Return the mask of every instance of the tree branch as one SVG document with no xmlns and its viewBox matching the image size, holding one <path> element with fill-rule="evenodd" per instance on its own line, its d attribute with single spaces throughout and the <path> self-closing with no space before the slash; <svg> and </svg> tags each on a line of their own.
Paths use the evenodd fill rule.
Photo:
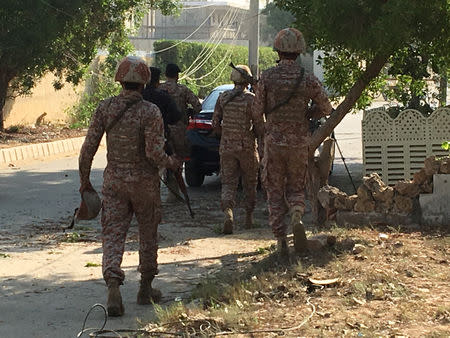
<svg viewBox="0 0 450 338">
<path fill-rule="evenodd" d="M 383 67 L 386 63 L 390 56 L 391 53 L 379 52 L 368 66 L 365 71 L 352 87 L 341 104 L 336 109 L 326 122 L 313 133 L 310 140 L 310 156 L 314 156 L 314 153 L 318 146 L 331 134 L 334 129 L 342 120 L 345 116 L 352 108 L 366 87 L 367 87 L 371 80 L 378 76 Z"/>
</svg>

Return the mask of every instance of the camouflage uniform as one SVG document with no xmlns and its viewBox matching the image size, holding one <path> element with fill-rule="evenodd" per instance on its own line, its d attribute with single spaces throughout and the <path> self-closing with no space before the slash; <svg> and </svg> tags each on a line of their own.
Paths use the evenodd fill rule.
<svg viewBox="0 0 450 338">
<path fill-rule="evenodd" d="M 170 94 L 177 104 L 178 110 L 185 114 L 184 119 L 185 124 L 187 125 L 188 119 L 187 113 L 188 109 L 188 104 L 192 105 L 195 114 L 201 111 L 202 107 L 200 102 L 198 98 L 190 89 L 183 85 L 178 83 L 175 79 L 168 78 L 165 83 L 160 84 L 159 88 L 166 91 Z"/>
<path fill-rule="evenodd" d="M 276 237 L 281 239 L 287 235 L 287 226 L 284 219 L 290 209 L 296 207 L 304 213 L 305 203 L 305 181 L 308 159 L 309 125 L 309 118 L 319 118 L 331 111 L 331 105 L 319 81 L 314 75 L 306 74 L 297 86 L 298 81 L 302 72 L 300 65 L 293 60 L 282 59 L 277 66 L 263 72 L 257 87 L 254 103 L 254 114 L 266 118 L 265 130 L 262 180 L 267 193 L 269 208 L 269 222 Z M 276 105 L 288 98 L 296 84 L 297 88 L 287 104 L 282 105 L 275 109 Z M 310 99 L 315 104 L 308 109 Z"/>
<path fill-rule="evenodd" d="M 250 92 L 242 85 L 236 85 L 234 89 L 225 92 L 220 95 L 217 101 L 214 112 L 212 121 L 214 129 L 221 128 L 220 157 L 222 189 L 222 210 L 234 208 L 235 202 L 236 192 L 240 176 L 242 176 L 244 189 L 246 197 L 246 208 L 247 212 L 252 212 L 255 206 L 256 200 L 256 191 L 259 165 L 258 156 L 256 149 L 256 142 L 255 133 L 252 129 L 253 122 L 252 109 L 254 94 Z"/>
<path fill-rule="evenodd" d="M 169 143 L 172 147 L 175 153 L 183 157 L 189 156 L 190 149 L 186 135 L 186 129 L 189 121 L 188 110 L 188 104 L 192 105 L 195 114 L 201 111 L 202 107 L 198 97 L 187 87 L 181 84 L 177 83 L 176 79 L 168 78 L 165 83 L 160 84 L 159 88 L 168 92 L 175 101 L 179 111 L 182 112 L 182 119 L 174 125 L 169 126 L 170 135 L 169 139 Z M 166 180 L 169 190 L 168 201 L 175 201 L 176 199 L 172 192 L 179 193 L 179 188 L 174 175 L 169 169 L 166 176 Z"/>
<path fill-rule="evenodd" d="M 157 226 L 161 219 L 160 190 L 158 167 L 172 166 L 173 160 L 164 151 L 164 136 L 163 121 L 159 110 L 156 105 L 142 100 L 142 95 L 135 91 L 123 90 L 118 96 L 107 99 L 100 103 L 94 115 L 80 154 L 79 163 L 81 182 L 89 180 L 91 164 L 105 130 L 109 124 L 126 105 L 129 101 L 137 101 L 112 128 L 107 134 L 107 159 L 108 163 L 104 173 L 103 193 L 102 230 L 103 254 L 103 275 L 106 282 L 112 278 L 124 281 L 124 273 L 120 267 L 123 255 L 126 235 L 134 212 L 139 225 L 139 271 L 143 274 L 153 275 L 157 274 Z"/>
</svg>

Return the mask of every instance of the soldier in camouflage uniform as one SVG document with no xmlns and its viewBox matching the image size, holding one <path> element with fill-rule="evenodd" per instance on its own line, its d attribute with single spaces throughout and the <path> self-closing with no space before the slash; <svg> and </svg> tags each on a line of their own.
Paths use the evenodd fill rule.
<svg viewBox="0 0 450 338">
<path fill-rule="evenodd" d="M 287 225 L 284 220 L 285 216 L 289 214 L 294 236 L 294 245 L 296 252 L 302 252 L 306 250 L 307 241 L 304 228 L 301 220 L 305 210 L 305 180 L 308 162 L 309 124 L 309 118 L 318 118 L 330 114 L 332 107 L 318 79 L 313 74 L 305 74 L 302 68 L 296 61 L 299 54 L 305 52 L 305 43 L 301 32 L 291 27 L 280 31 L 277 35 L 274 42 L 274 49 L 278 52 L 280 60 L 278 65 L 263 72 L 257 87 L 254 105 L 254 114 L 266 117 L 265 130 L 262 180 L 267 192 L 269 211 L 269 222 L 278 241 L 279 252 L 283 255 L 288 255 L 288 248 L 286 239 Z"/>
<path fill-rule="evenodd" d="M 176 64 L 167 64 L 165 72 L 167 82 L 160 84 L 159 88 L 168 92 L 175 101 L 179 111 L 182 113 L 182 119 L 176 124 L 172 126 L 169 126 L 170 134 L 169 143 L 173 149 L 174 152 L 183 157 L 189 156 L 189 148 L 186 136 L 186 130 L 189 119 L 188 105 L 191 105 L 193 110 L 193 114 L 196 114 L 201 111 L 202 107 L 198 98 L 190 89 L 183 85 L 178 83 L 178 77 L 180 70 Z M 179 194 L 179 187 L 173 174 L 169 170 L 166 177 L 169 190 L 167 201 L 171 202 L 178 201 L 172 191 Z"/>
<path fill-rule="evenodd" d="M 157 227 L 161 219 L 160 190 L 158 167 L 178 168 L 181 163 L 177 158 L 168 156 L 164 150 L 164 133 L 162 116 L 156 105 L 143 100 L 141 93 L 150 76 L 149 69 L 141 59 L 127 56 L 119 65 L 115 78 L 124 87 L 120 95 L 101 101 L 95 113 L 79 156 L 79 167 L 81 186 L 79 191 L 91 190 L 92 186 L 89 179 L 92 161 L 104 133 L 106 132 L 107 148 L 107 166 L 104 172 L 103 190 L 102 233 L 103 260 L 102 264 L 103 276 L 108 287 L 107 309 L 110 316 L 121 316 L 124 312 L 119 286 L 124 283 L 124 272 L 120 267 L 123 255 L 126 236 L 134 213 L 139 225 L 139 270 L 141 274 L 140 288 L 137 297 L 137 304 L 148 304 L 159 299 L 161 295 L 159 290 L 153 289 L 151 284 L 157 272 Z"/>
<path fill-rule="evenodd" d="M 253 211 L 255 207 L 259 163 L 256 145 L 256 131 L 254 125 L 262 126 L 262 120 L 255 123 L 252 114 L 252 106 L 254 94 L 247 90 L 248 83 L 244 77 L 239 71 L 246 73 L 251 77 L 250 68 L 241 65 L 232 70 L 231 79 L 235 85 L 233 89 L 220 94 L 215 107 L 212 121 L 213 127 L 217 133 L 221 133 L 220 152 L 221 177 L 222 185 L 222 209 L 225 215 L 223 232 L 230 235 L 233 230 L 233 211 L 239 179 L 242 176 L 246 200 L 246 217 L 245 226 L 250 229 L 253 224 Z M 262 136 L 262 130 L 258 130 L 258 135 Z"/>
</svg>

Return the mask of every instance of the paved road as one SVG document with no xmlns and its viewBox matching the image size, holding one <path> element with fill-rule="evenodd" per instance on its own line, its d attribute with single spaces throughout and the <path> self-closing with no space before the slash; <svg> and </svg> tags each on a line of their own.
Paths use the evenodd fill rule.
<svg viewBox="0 0 450 338">
<path fill-rule="evenodd" d="M 67 224 L 74 209 L 79 204 L 77 158 L 76 154 L 46 162 L 37 161 L 0 170 L 0 253 L 7 253 L 11 258 L 4 258 L 0 265 L 0 337 L 73 337 L 78 332 L 87 309 L 95 302 L 104 302 L 105 290 L 100 267 L 85 268 L 86 262 L 101 263 L 101 245 L 98 241 L 99 223 L 95 220 L 79 225 L 76 231 L 82 233 L 84 227 L 90 228 L 97 235 L 96 242 L 78 243 L 74 244 L 57 242 L 66 235 L 61 230 L 61 224 Z M 231 237 L 218 236 L 214 229 L 219 226 L 222 218 L 219 208 L 220 182 L 218 177 L 209 177 L 201 188 L 189 189 L 198 217 L 191 221 L 183 208 L 174 209 L 169 205 L 165 206 L 164 221 L 161 227 L 160 274 L 157 282 L 163 289 L 167 301 L 172 301 L 179 295 L 183 296 L 201 277 L 215 269 L 229 265 L 233 270 L 237 263 L 237 252 L 252 252 L 257 248 L 269 245 L 274 241 L 270 232 L 264 225 L 267 221 L 264 199 L 260 195 L 255 217 L 261 228 L 248 231 L 241 230 Z M 134 233 L 124 258 L 124 265 L 128 282 L 122 289 L 127 310 L 125 318 L 111 320 L 107 326 L 112 328 L 136 327 L 136 317 L 150 318 L 154 315 L 150 308 L 144 309 L 135 304 L 138 274 L 136 270 L 138 258 Z M 336 136 L 353 175 L 358 182 L 361 175 L 361 115 L 349 115 L 336 130 Z M 352 188 L 341 159 L 336 154 L 335 169 L 330 178 L 331 183 L 350 193 Z M 100 192 L 102 183 L 102 172 L 106 162 L 104 148 L 96 156 L 93 164 L 92 179 L 93 186 Z M 101 319 L 100 313 L 96 313 L 89 326 L 97 326 Z M 243 211 L 237 211 L 238 222 L 243 216 Z M 167 191 L 163 188 L 163 198 Z"/>
<path fill-rule="evenodd" d="M 341 123 L 335 128 L 335 137 L 340 148 L 355 185 L 357 188 L 361 181 L 363 168 L 362 151 L 361 126 L 362 112 L 358 112 L 360 113 L 347 115 Z M 329 180 L 329 184 L 337 187 L 349 194 L 354 194 L 355 192 L 341 156 L 337 148 L 336 149 L 334 168 L 335 168 Z"/>
<path fill-rule="evenodd" d="M 78 192 L 79 184 L 77 165 L 77 157 L 75 155 L 47 162 L 36 161 L 13 168 L 0 169 L 0 223 L 2 229 L 15 228 L 39 222 L 69 217 L 79 202 L 79 196 Z M 357 184 L 360 180 L 362 171 L 361 113 L 352 115 L 348 115 L 336 129 L 335 134 L 351 173 Z M 354 193 L 351 183 L 337 149 L 333 173 L 330 178 L 330 184 L 334 185 L 349 193 Z M 95 157 L 91 177 L 94 188 L 101 192 L 102 178 L 102 172 L 106 164 L 105 149 L 99 151 Z M 211 177 L 206 179 L 206 185 L 218 182 L 218 177 Z"/>
</svg>

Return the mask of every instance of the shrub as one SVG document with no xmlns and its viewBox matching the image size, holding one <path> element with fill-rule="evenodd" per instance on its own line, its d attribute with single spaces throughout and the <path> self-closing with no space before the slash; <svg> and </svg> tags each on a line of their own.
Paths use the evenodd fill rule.
<svg viewBox="0 0 450 338">
<path fill-rule="evenodd" d="M 230 83 L 229 77 L 231 68 L 228 66 L 231 60 L 235 65 L 248 63 L 248 48 L 243 46 L 237 46 L 225 44 L 215 44 L 196 42 L 181 42 L 173 40 L 159 40 L 154 43 L 155 56 L 154 65 L 164 71 L 166 64 L 171 63 L 176 63 L 183 72 L 182 76 L 186 76 L 180 82 L 186 85 L 198 95 L 202 97 L 206 96 L 213 88 L 219 85 Z M 264 70 L 274 65 L 278 55 L 269 47 L 260 47 L 259 52 L 259 64 L 260 70 Z M 162 50 L 166 51 L 158 52 Z"/>
</svg>

